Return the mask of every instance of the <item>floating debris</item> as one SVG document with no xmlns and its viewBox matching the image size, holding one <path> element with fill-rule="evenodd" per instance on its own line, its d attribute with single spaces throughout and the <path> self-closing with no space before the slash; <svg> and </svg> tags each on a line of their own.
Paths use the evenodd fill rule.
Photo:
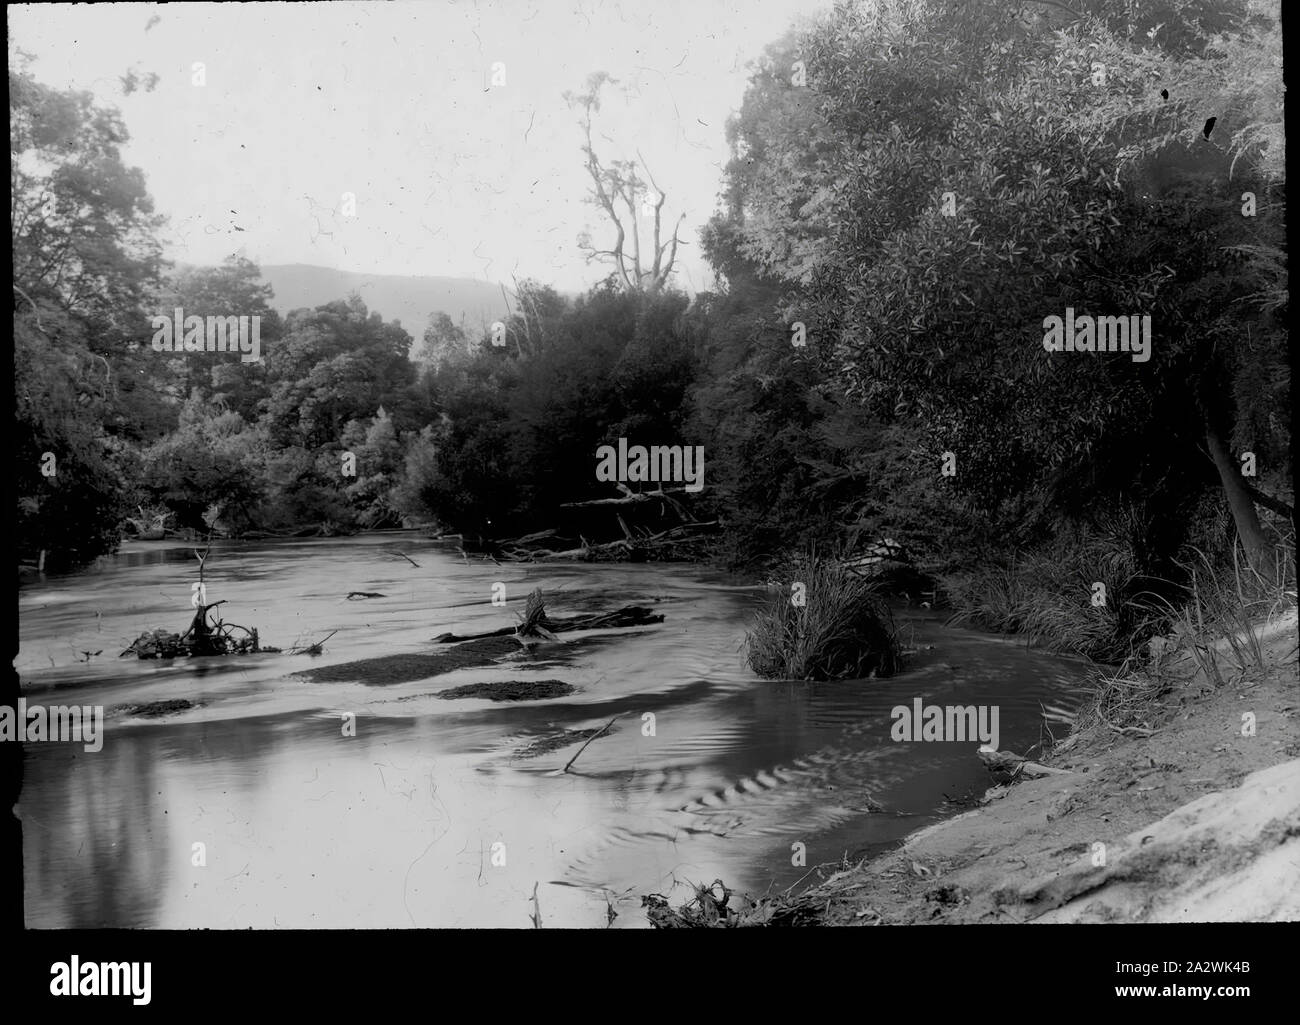
<svg viewBox="0 0 1300 1025">
<path fill-rule="evenodd" d="M 142 634 L 117 657 L 133 654 L 141 660 L 234 655 L 262 652 L 257 629 L 223 621 L 218 615 L 209 623 L 208 611 L 228 602 L 225 600 L 204 604 L 203 599 L 206 593 L 204 578 L 204 565 L 211 546 L 202 551 L 194 550 L 199 563 L 199 580 L 194 586 L 195 615 L 188 629 L 182 635 L 159 628 Z"/>
</svg>

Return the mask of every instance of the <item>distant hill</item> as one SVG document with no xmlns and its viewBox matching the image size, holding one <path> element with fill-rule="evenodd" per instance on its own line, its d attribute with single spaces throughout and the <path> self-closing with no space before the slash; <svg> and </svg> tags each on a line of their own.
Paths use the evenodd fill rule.
<svg viewBox="0 0 1300 1025">
<path fill-rule="evenodd" d="M 470 336 L 476 335 L 484 324 L 505 317 L 506 308 L 499 285 L 466 278 L 364 274 L 310 265 L 293 264 L 261 266 L 262 277 L 274 290 L 273 308 L 284 315 L 295 309 L 322 305 L 357 291 L 371 312 L 379 312 L 386 323 L 395 320 L 418 342 L 422 336 L 430 314 L 437 311 L 445 312 L 458 324 L 462 322 Z"/>
</svg>

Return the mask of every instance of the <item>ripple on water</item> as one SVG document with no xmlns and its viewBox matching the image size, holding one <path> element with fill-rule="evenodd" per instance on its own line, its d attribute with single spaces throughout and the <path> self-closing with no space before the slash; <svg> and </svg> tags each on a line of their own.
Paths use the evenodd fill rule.
<svg viewBox="0 0 1300 1025">
<path fill-rule="evenodd" d="M 226 619 L 258 627 L 265 643 L 288 647 L 336 631 L 319 659 L 286 655 L 160 663 L 103 657 L 76 663 L 78 651 L 118 652 L 145 629 L 185 626 L 195 565 L 188 549 L 139 549 L 86 572 L 23 587 L 19 672 L 27 698 L 114 706 L 183 699 L 196 705 L 174 716 L 118 718 L 93 761 L 58 745 L 32 745 L 23 797 L 27 886 L 55 898 L 33 909 L 29 924 L 200 927 L 491 925 L 527 927 L 527 901 L 536 880 L 548 924 L 604 926 L 603 889 L 634 895 L 716 877 L 750 891 L 789 885 L 808 870 L 792 864 L 791 844 L 806 844 L 808 865 L 888 842 L 943 812 L 945 798 L 986 782 L 972 744 L 897 744 L 889 738 L 894 705 L 997 703 L 1004 746 L 1022 751 L 1039 740 L 1039 703 L 1078 704 L 1078 666 L 926 620 L 911 623 L 920 653 L 909 672 L 892 680 L 818 684 L 757 680 L 745 669 L 741 648 L 756 590 L 688 566 L 503 566 L 465 561 L 444 547 L 407 534 L 215 546 L 204 571 L 210 598 L 227 600 Z M 431 636 L 500 628 L 538 586 L 557 615 L 659 600 L 664 624 L 616 637 L 596 635 L 525 667 L 506 663 L 375 689 L 362 681 L 312 682 L 295 672 L 395 653 L 429 653 Z M 435 696 L 449 686 L 516 678 L 555 678 L 577 688 L 567 696 L 512 705 Z M 195 876 L 188 852 L 201 838 L 217 871 Z M 582 737 L 527 759 L 518 752 L 545 737 Z M 593 732 L 615 716 L 615 727 L 589 744 L 568 773 L 559 772 Z M 489 604 L 495 582 L 507 584 L 507 609 Z M 345 600 L 356 589 L 383 593 L 384 599 Z M 497 842 L 509 853 L 504 865 L 491 863 Z M 617 926 L 642 922 L 633 909 Z"/>
</svg>

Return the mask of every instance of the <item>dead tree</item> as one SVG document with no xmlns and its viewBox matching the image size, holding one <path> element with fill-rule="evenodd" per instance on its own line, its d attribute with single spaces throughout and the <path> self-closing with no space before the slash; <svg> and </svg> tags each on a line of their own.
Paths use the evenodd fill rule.
<svg viewBox="0 0 1300 1025">
<path fill-rule="evenodd" d="M 616 231 L 613 248 L 601 251 L 593 246 L 588 232 L 579 238 L 579 245 L 587 254 L 588 260 L 612 259 L 620 285 L 627 290 L 654 294 L 663 288 L 673 271 L 679 243 L 678 232 L 685 215 L 679 216 L 669 238 L 664 238 L 663 208 L 667 197 L 658 185 L 639 151 L 637 161 L 615 160 L 606 168 L 595 153 L 592 138 L 592 116 L 600 109 L 600 89 L 616 81 L 604 71 L 589 75 L 586 92 L 566 93 L 564 98 L 570 107 L 582 110 L 579 122 L 584 134 L 583 152 L 586 158 L 586 167 L 593 184 L 592 202 L 602 210 Z M 647 184 L 653 191 L 653 233 L 643 250 L 639 212 L 643 199 L 647 194 Z"/>
</svg>

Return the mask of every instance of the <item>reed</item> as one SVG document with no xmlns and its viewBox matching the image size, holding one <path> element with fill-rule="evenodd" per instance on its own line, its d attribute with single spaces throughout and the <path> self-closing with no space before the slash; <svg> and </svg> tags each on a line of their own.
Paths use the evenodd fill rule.
<svg viewBox="0 0 1300 1025">
<path fill-rule="evenodd" d="M 748 663 L 759 676 L 769 679 L 826 680 L 883 677 L 897 673 L 903 665 L 902 649 L 890 609 L 882 597 L 877 583 L 843 568 L 837 561 L 811 553 L 795 557 L 778 576 L 789 583 L 773 591 L 758 609 L 754 626 L 746 636 Z M 795 604 L 795 583 L 803 584 L 803 604 Z"/>
</svg>

